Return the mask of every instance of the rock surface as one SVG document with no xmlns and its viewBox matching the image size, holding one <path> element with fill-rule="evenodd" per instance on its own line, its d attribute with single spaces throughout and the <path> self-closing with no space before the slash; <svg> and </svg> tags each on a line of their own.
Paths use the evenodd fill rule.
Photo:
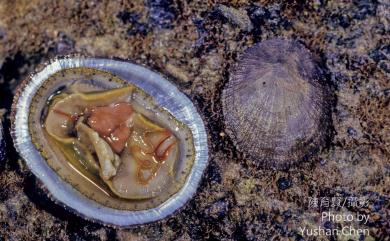
<svg viewBox="0 0 390 241">
<path fill-rule="evenodd" d="M 370 1 L 272 1 L 264 0 L 254 4 L 247 0 L 227 1 L 136 0 L 127 2 L 107 1 L 72 1 L 24 0 L 4 1 L 0 2 L 0 108 L 10 109 L 16 85 L 38 65 L 59 54 L 78 52 L 93 56 L 119 57 L 152 67 L 164 74 L 192 99 L 207 124 L 210 142 L 210 163 L 195 197 L 180 210 L 170 217 L 161 221 L 128 229 L 117 229 L 106 227 L 83 220 L 51 201 L 42 186 L 24 165 L 13 148 L 9 133 L 5 133 L 8 160 L 0 166 L 0 240 L 258 240 L 386 240 L 390 235 L 390 189 L 390 121 L 389 4 L 386 0 Z M 301 165 L 284 172 L 259 170 L 237 152 L 225 130 L 220 100 L 221 90 L 228 80 L 230 69 L 239 54 L 254 43 L 274 37 L 283 37 L 295 39 L 303 44 L 315 55 L 333 86 L 337 101 L 332 117 L 335 134 L 327 149 L 315 155 L 310 163 Z M 310 200 L 322 197 L 342 198 L 357 197 L 367 199 L 367 205 L 360 207 L 345 207 L 337 209 L 337 213 L 363 213 L 371 215 L 367 223 L 349 222 L 349 227 L 369 229 L 369 235 L 341 235 L 337 237 L 323 236 L 315 238 L 302 235 L 299 228 L 326 227 L 339 227 L 346 224 L 321 221 L 321 209 L 309 205 Z M 234 16 L 237 12 L 232 10 L 228 19 L 215 10 L 221 5 L 248 16 Z M 6 114 L 4 129 L 9 129 L 9 120 Z M 250 18 L 244 25 L 233 21 Z"/>
</svg>

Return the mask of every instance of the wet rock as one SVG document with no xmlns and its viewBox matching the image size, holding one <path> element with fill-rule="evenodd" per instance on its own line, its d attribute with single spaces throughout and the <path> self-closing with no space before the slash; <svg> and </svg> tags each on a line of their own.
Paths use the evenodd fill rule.
<svg viewBox="0 0 390 241">
<path fill-rule="evenodd" d="M 345 28 L 349 27 L 351 23 L 350 24 L 350 19 L 347 14 L 333 13 L 328 19 L 329 19 L 330 23 L 333 27 L 337 27 L 340 26 L 344 28 Z"/>
<path fill-rule="evenodd" d="M 255 5 L 253 5 L 249 7 L 248 12 L 250 18 L 253 24 L 257 27 L 263 25 L 269 18 L 270 20 L 270 12 L 265 8 L 261 6 Z"/>
<path fill-rule="evenodd" d="M 277 185 L 279 189 L 283 191 L 288 189 L 292 187 L 292 182 L 291 180 L 284 177 L 282 177 L 277 180 Z"/>
<path fill-rule="evenodd" d="M 148 33 L 149 29 L 149 25 L 140 21 L 141 17 L 141 14 L 134 12 L 124 11 L 120 11 L 116 16 L 123 24 L 130 25 L 130 26 L 127 30 L 127 34 L 128 36 L 141 35 L 145 36 Z"/>
<path fill-rule="evenodd" d="M 210 162 L 208 166 L 207 173 L 207 179 L 211 181 L 212 182 L 217 183 L 221 183 L 222 179 L 220 171 L 220 169 L 217 164 L 214 163 L 216 162 Z"/>
<path fill-rule="evenodd" d="M 149 0 L 147 1 L 147 5 L 149 8 L 149 20 L 152 26 L 163 28 L 171 28 L 178 15 L 177 11 L 176 10 L 173 5 L 173 1 L 171 0 Z"/>
<path fill-rule="evenodd" d="M 279 4 L 274 4 L 266 7 L 256 4 L 252 4 L 248 9 L 248 14 L 254 26 L 254 34 L 261 32 L 261 28 L 265 28 L 274 31 L 279 28 L 289 29 L 292 25 L 292 23 L 281 15 L 281 8 Z"/>
<path fill-rule="evenodd" d="M 182 223 L 178 222 L 178 220 L 174 218 L 170 218 L 166 223 L 171 229 L 173 231 L 176 233 L 179 233 L 182 229 Z"/>
<path fill-rule="evenodd" d="M 173 12 L 169 11 L 164 11 L 159 8 L 153 8 L 149 13 L 150 21 L 151 19 L 152 24 L 158 26 L 162 28 L 168 28 L 172 27 L 172 22 L 173 22 L 175 18 L 175 14 Z"/>
<path fill-rule="evenodd" d="M 348 78 L 342 74 L 338 72 L 334 73 L 331 73 L 330 76 L 330 81 L 336 86 L 344 83 L 347 82 Z"/>
<path fill-rule="evenodd" d="M 222 198 L 213 203 L 206 208 L 204 212 L 206 217 L 208 217 L 214 219 L 221 219 L 225 217 L 228 211 L 229 207 L 229 203 L 227 198 Z"/>
<path fill-rule="evenodd" d="M 258 220 L 263 223 L 267 222 L 268 216 L 266 213 L 262 212 L 257 216 L 257 218 Z"/>
<path fill-rule="evenodd" d="M 355 11 L 353 16 L 355 19 L 362 20 L 369 16 L 375 15 L 377 7 L 377 2 L 374 0 L 354 0 L 353 2 L 356 7 L 357 10 Z"/>
<path fill-rule="evenodd" d="M 373 205 L 373 207 L 375 211 L 379 211 L 384 207 L 385 203 L 386 203 L 384 199 L 378 199 L 380 200 L 376 200 Z"/>
<path fill-rule="evenodd" d="M 0 41 L 5 39 L 6 37 L 6 33 L 5 29 L 4 29 L 0 27 Z"/>
<path fill-rule="evenodd" d="M 56 53 L 60 55 L 65 55 L 71 53 L 74 48 L 75 42 L 63 32 L 59 32 L 58 35 L 58 39 L 56 47 Z"/>
<path fill-rule="evenodd" d="M 382 61 L 379 63 L 379 67 L 387 73 L 390 73 L 390 65 L 386 62 Z"/>
<path fill-rule="evenodd" d="M 127 34 L 129 36 L 131 36 L 139 34 L 144 36 L 145 35 L 146 35 L 149 30 L 149 28 L 147 24 L 143 23 L 135 23 L 137 24 L 133 24 L 133 26 L 129 28 L 128 27 Z"/>
<path fill-rule="evenodd" d="M 270 233 L 266 226 L 262 224 L 259 220 L 254 219 L 253 221 L 251 220 L 246 221 L 242 223 L 242 224 L 238 226 L 234 234 L 235 238 L 235 240 L 248 240 L 252 241 L 259 240 L 271 240 Z"/>
<path fill-rule="evenodd" d="M 320 161 L 320 165 L 323 166 L 327 163 L 327 160 L 325 159 L 321 159 Z"/>
<path fill-rule="evenodd" d="M 340 26 L 344 28 L 346 28 L 350 26 L 350 21 L 349 17 L 345 15 L 342 15 L 338 17 L 338 21 Z"/>
<path fill-rule="evenodd" d="M 10 86 L 11 82 L 15 80 L 20 80 L 20 79 L 22 75 L 20 69 L 29 63 L 25 56 L 21 52 L 17 52 L 14 56 L 5 58 L 5 60 L 2 65 L 0 69 L 0 82 L 6 82 L 4 83 L 9 85 L 7 86 L 6 86 L 1 89 L 0 90 L 0 94 L 4 89 L 5 88 L 12 88 L 12 89 L 18 84 L 16 83 L 12 84 L 12 86 Z M 3 99 L 5 95 L 1 94 L 0 95 Z"/>
<path fill-rule="evenodd" d="M 292 212 L 290 209 L 283 212 L 284 221 L 286 221 L 292 217 Z"/>
<path fill-rule="evenodd" d="M 328 221 L 326 221 L 323 225 L 325 229 L 330 229 L 334 228 L 334 226 L 332 222 Z"/>
<path fill-rule="evenodd" d="M 345 121 L 352 116 L 351 115 L 351 114 L 347 107 L 348 106 L 342 105 L 341 104 L 336 106 L 336 110 L 335 114 L 336 114 L 340 121 Z"/>
<path fill-rule="evenodd" d="M 268 31 L 273 32 L 279 31 L 281 29 L 289 30 L 293 25 L 293 23 L 281 15 L 280 5 L 274 4 L 269 6 L 265 6 L 258 4 L 251 4 L 247 9 L 248 14 L 254 27 L 251 33 L 255 38 L 256 41 L 261 41 L 262 39 L 261 34 Z"/>
<path fill-rule="evenodd" d="M 190 81 L 190 74 L 185 70 L 172 64 L 168 63 L 165 67 L 166 71 L 177 79 L 181 82 L 186 83 Z"/>
<path fill-rule="evenodd" d="M 271 5 L 268 10 L 270 14 L 269 17 L 270 19 L 267 21 L 272 25 L 276 26 L 280 23 L 282 22 L 281 12 L 280 7 L 280 5 L 276 4 L 272 5 Z"/>
<path fill-rule="evenodd" d="M 337 41 L 337 45 L 346 47 L 347 48 L 351 49 L 356 47 L 356 40 L 362 36 L 364 34 L 362 29 L 356 29 L 356 30 L 352 32 L 345 37 L 343 38 L 339 38 Z"/>
<path fill-rule="evenodd" d="M 189 223 L 188 232 L 188 233 L 191 239 L 189 240 L 202 240 L 204 238 L 204 234 L 200 226 L 199 228 L 199 225 L 191 224 L 190 224 Z"/>
<path fill-rule="evenodd" d="M 347 132 L 350 137 L 356 137 L 357 135 L 357 131 L 352 127 L 348 127 Z"/>
<path fill-rule="evenodd" d="M 261 6 L 253 5 L 249 7 L 247 11 L 250 19 L 252 22 L 254 27 L 252 31 L 253 35 L 257 36 L 261 36 L 260 35 L 262 31 L 261 29 L 262 27 L 265 23 L 268 18 L 269 20 L 269 11 Z"/>
<path fill-rule="evenodd" d="M 194 47 L 198 49 L 204 45 L 208 34 L 207 35 L 207 31 L 204 25 L 204 21 L 202 19 L 194 18 L 192 20 L 197 29 L 198 37 L 194 45 Z"/>
<path fill-rule="evenodd" d="M 6 156 L 5 147 L 5 141 L 3 137 L 4 137 L 3 130 L 2 122 L 2 118 L 0 116 L 0 162 L 4 161 Z M 1 167 L 1 163 L 0 165 Z"/>
<path fill-rule="evenodd" d="M 347 64 L 347 68 L 351 69 L 352 70 L 359 70 L 362 66 L 366 65 L 369 61 L 369 58 L 361 56 L 354 56 L 354 57 L 350 59 L 350 62 L 348 66 Z"/>
<path fill-rule="evenodd" d="M 382 45 L 373 50 L 369 53 L 369 57 L 375 61 L 376 62 L 380 62 L 378 61 L 389 59 L 390 57 L 390 44 L 386 44 L 388 45 Z"/>
<path fill-rule="evenodd" d="M 127 24 L 130 23 L 132 24 L 138 22 L 139 18 L 140 18 L 140 14 L 134 12 L 130 12 L 125 10 L 120 12 L 115 16 L 119 19 L 120 19 L 123 24 Z"/>
<path fill-rule="evenodd" d="M 390 202 L 390 200 L 385 196 L 379 193 L 375 192 L 369 192 L 364 195 L 364 196 L 366 199 L 366 203 L 364 203 L 363 208 L 369 207 L 372 211 L 378 212 L 383 209 L 385 209 L 389 206 Z"/>
<path fill-rule="evenodd" d="M 247 13 L 244 9 L 237 9 L 232 7 L 228 7 L 224 5 L 219 5 L 217 8 L 217 12 L 223 16 L 225 18 L 231 23 L 239 28 L 244 31 L 249 32 L 253 29 L 253 26 Z"/>
</svg>

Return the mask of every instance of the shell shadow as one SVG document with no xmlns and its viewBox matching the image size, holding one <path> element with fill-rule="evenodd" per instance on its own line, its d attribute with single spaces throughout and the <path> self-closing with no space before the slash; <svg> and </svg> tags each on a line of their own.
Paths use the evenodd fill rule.
<svg viewBox="0 0 390 241">
<path fill-rule="evenodd" d="M 104 227 L 103 225 L 84 219 L 80 217 L 68 210 L 64 207 L 56 203 L 50 199 L 48 195 L 45 191 L 43 185 L 35 177 L 31 172 L 24 178 L 23 185 L 23 190 L 31 202 L 40 210 L 48 213 L 54 217 L 64 222 L 67 222 L 67 231 L 69 236 L 81 238 L 83 240 L 93 240 L 94 237 L 90 233 Z M 107 234 L 108 240 L 115 239 L 116 235 L 115 229 L 110 227 L 105 227 Z"/>
</svg>

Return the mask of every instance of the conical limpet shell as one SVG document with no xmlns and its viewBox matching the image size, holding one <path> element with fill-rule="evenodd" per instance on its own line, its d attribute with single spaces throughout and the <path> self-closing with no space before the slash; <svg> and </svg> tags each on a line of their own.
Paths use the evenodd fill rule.
<svg viewBox="0 0 390 241">
<path fill-rule="evenodd" d="M 225 122 L 229 133 L 238 149 L 246 154 L 257 163 L 264 167 L 279 168 L 285 168 L 294 163 L 302 161 L 311 154 L 323 146 L 327 139 L 330 120 L 330 96 L 326 84 L 309 52 L 303 45 L 291 40 L 273 39 L 264 41 L 249 48 L 245 52 L 240 58 L 224 90 L 222 99 Z"/>
<path fill-rule="evenodd" d="M 16 148 L 31 170 L 42 182 L 53 199 L 83 217 L 109 225 L 126 226 L 154 221 L 165 217 L 184 205 L 194 195 L 208 160 L 207 139 L 203 122 L 190 100 L 163 77 L 143 67 L 124 61 L 79 57 L 70 57 L 54 60 L 21 84 L 14 101 L 12 117 L 12 134 Z"/>
</svg>

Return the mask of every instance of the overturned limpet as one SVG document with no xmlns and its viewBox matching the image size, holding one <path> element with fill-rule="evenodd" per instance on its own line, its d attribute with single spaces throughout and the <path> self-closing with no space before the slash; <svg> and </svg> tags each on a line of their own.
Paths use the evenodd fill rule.
<svg viewBox="0 0 390 241">
<path fill-rule="evenodd" d="M 115 83 L 122 83 L 120 79 L 104 72 L 91 69 L 75 68 L 61 71 L 50 77 L 47 82 L 48 87 L 42 86 L 33 100 L 30 112 L 29 128 L 33 142 L 47 160 L 49 164 L 61 177 L 65 179 L 86 196 L 98 202 L 114 208 L 133 210 L 153 207 L 166 200 L 182 186 L 191 168 L 195 157 L 191 131 L 167 112 L 160 108 L 141 90 L 132 85 L 127 84 L 123 87 L 114 86 L 102 88 L 105 80 Z M 103 82 L 97 86 L 89 82 L 89 78 Z M 54 86 L 58 89 L 50 95 L 51 91 L 46 91 Z M 67 84 L 63 83 L 69 78 L 73 80 Z M 133 202 L 127 202 L 121 199 L 129 199 Z"/>
<path fill-rule="evenodd" d="M 227 130 L 237 148 L 260 166 L 267 168 L 285 169 L 295 163 L 302 162 L 324 146 L 329 136 L 331 102 L 332 98 L 322 75 L 310 53 L 303 45 L 291 40 L 272 39 L 264 41 L 249 48 L 240 58 L 224 90 L 222 99 L 224 116 Z"/>
<path fill-rule="evenodd" d="M 94 220 L 110 225 L 126 226 L 153 221 L 165 217 L 183 205 L 195 192 L 203 171 L 207 163 L 207 143 L 203 123 L 191 102 L 172 85 L 159 75 L 142 67 L 124 61 L 75 57 L 73 58 L 57 59 L 22 84 L 15 98 L 13 107 L 12 130 L 15 146 L 34 174 L 38 176 L 49 191 L 54 200 L 60 202 L 85 218 Z"/>
</svg>

